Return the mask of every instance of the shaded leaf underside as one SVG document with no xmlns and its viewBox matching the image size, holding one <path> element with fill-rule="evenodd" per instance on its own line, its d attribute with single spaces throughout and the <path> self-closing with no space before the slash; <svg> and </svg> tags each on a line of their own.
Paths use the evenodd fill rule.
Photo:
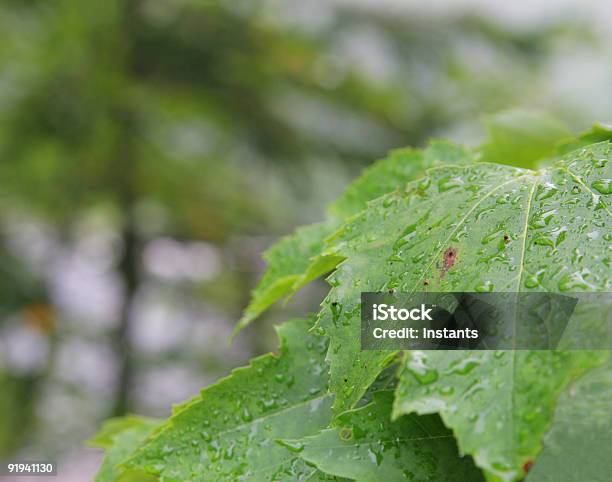
<svg viewBox="0 0 612 482">
<path fill-rule="evenodd" d="M 516 351 L 444 351 L 428 353 L 417 351 L 407 352 L 394 405 L 394 415 L 398 416 L 407 413 L 429 414 L 439 413 L 447 426 L 452 427 L 457 437 L 461 451 L 473 455 L 478 465 L 485 470 L 491 480 L 514 480 L 522 478 L 526 471 L 523 467 L 535 458 L 540 449 L 541 439 L 551 423 L 557 399 L 568 383 L 582 374 L 589 368 L 603 361 L 606 354 L 586 351 L 567 352 L 514 350 Z"/>
<path fill-rule="evenodd" d="M 579 480 L 602 481 L 609 480 L 612 468 L 612 362 L 610 359 L 606 364 L 592 371 L 572 384 L 566 392 L 560 397 L 552 428 L 543 441 L 543 450 L 529 473 L 526 482 L 571 482 Z"/>
<path fill-rule="evenodd" d="M 316 466 L 324 472 L 364 482 L 391 481 L 411 481 L 462 482 L 466 481 L 477 482 L 483 478 L 469 457 L 459 457 L 453 435 L 441 422 L 438 416 L 405 416 L 393 423 L 389 420 L 394 393 L 390 390 L 375 393 L 373 401 L 363 407 L 345 412 L 335 420 L 332 428 L 326 429 L 315 435 L 290 442 L 300 450 L 299 456 Z"/>
</svg>

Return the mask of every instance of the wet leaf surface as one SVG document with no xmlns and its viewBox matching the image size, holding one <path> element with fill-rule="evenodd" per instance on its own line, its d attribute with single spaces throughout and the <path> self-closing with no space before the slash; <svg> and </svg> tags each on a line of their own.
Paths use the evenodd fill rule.
<svg viewBox="0 0 612 482">
<path fill-rule="evenodd" d="M 327 368 L 324 362 L 327 340 L 307 332 L 312 323 L 298 319 L 280 326 L 279 331 L 281 342 L 280 356 L 264 355 L 253 360 L 250 366 L 235 370 L 230 376 L 203 390 L 201 395 L 180 406 L 169 420 L 123 465 L 128 468 L 137 469 L 159 476 L 161 481 L 260 480 L 299 480 L 307 476 L 313 476 L 313 468 L 306 465 L 295 454 L 276 443 L 276 439 L 301 437 L 315 432 L 329 424 L 331 396 L 327 391 Z"/>
<path fill-rule="evenodd" d="M 572 158 L 552 168 L 538 172 L 490 164 L 432 168 L 423 179 L 410 182 L 406 191 L 391 193 L 369 204 L 368 208 L 347 223 L 332 240 L 337 254 L 347 258 L 328 279 L 332 287 L 319 316 L 319 328 L 330 337 L 331 389 L 336 394 L 335 409 L 341 411 L 353 406 L 384 367 L 389 352 L 360 351 L 360 292 L 393 290 L 408 292 L 423 290 L 440 291 L 549 291 L 553 292 L 604 291 L 610 288 L 610 256 L 609 251 L 610 199 L 588 187 L 599 180 L 609 178 L 612 165 L 601 162 L 610 156 L 610 144 L 604 143 L 580 151 Z"/>
<path fill-rule="evenodd" d="M 393 412 L 397 416 L 407 413 L 429 414 L 438 412 L 447 426 L 453 429 L 462 452 L 473 455 L 477 464 L 487 472 L 490 480 L 519 480 L 526 474 L 523 467 L 535 458 L 540 450 L 542 437 L 550 425 L 558 397 L 571 381 L 581 375 L 590 367 L 602 362 L 606 354 L 586 351 L 564 352 L 516 350 L 512 351 L 448 351 L 428 352 L 416 351 L 406 352 Z"/>
<path fill-rule="evenodd" d="M 360 351 L 360 294 L 364 291 L 527 291 L 571 292 L 582 291 L 606 291 L 610 289 L 610 197 L 595 188 L 611 176 L 609 160 L 611 149 L 607 142 L 574 152 L 553 167 L 538 172 L 490 164 L 433 168 L 423 179 L 410 183 L 406 191 L 392 193 L 369 204 L 368 208 L 347 223 L 331 241 L 336 247 L 336 253 L 347 258 L 328 279 L 332 287 L 320 314 L 318 328 L 329 336 L 330 386 L 336 397 L 334 408 L 337 413 L 354 406 L 385 365 L 390 352 Z M 509 364 L 491 352 L 479 355 L 488 360 L 476 360 L 497 376 L 482 381 L 482 368 L 459 378 L 448 370 L 452 362 L 467 363 L 469 355 L 462 353 L 431 353 L 427 366 L 412 356 L 406 360 L 395 414 L 419 410 L 425 413 L 455 410 L 460 414 L 444 418 L 456 432 L 461 447 L 475 455 L 478 464 L 489 471 L 490 477 L 511 480 L 523 477 L 522 465 L 539 451 L 539 442 L 549 423 L 557 397 L 570 380 L 601 360 L 597 355 L 579 354 L 533 356 L 535 365 L 528 361 L 530 353 L 521 353 Z M 472 437 L 477 419 L 470 420 L 478 406 L 449 404 L 442 394 L 431 400 L 428 390 L 457 391 L 456 397 L 472 395 L 484 405 L 501 397 L 505 418 L 498 418 L 499 430 L 492 424 L 484 425 L 500 438 L 499 446 L 491 446 L 488 434 Z M 538 379 L 528 375 L 539 372 L 551 377 L 550 382 L 541 383 L 522 398 L 513 383 L 519 373 L 536 385 Z M 528 416 L 534 405 L 540 408 L 533 421 L 518 425 L 514 417 Z"/>
<path fill-rule="evenodd" d="M 467 164 L 472 156 L 446 143 L 438 143 L 423 151 L 403 150 L 369 169 L 331 209 L 328 222 L 308 227 L 285 239 L 268 256 L 269 267 L 242 327 L 276 300 L 337 265 L 336 271 L 327 279 L 331 287 L 313 328 L 307 321 L 293 321 L 280 327 L 281 356 L 264 355 L 175 409 L 173 417 L 156 429 L 120 468 L 159 476 L 161 481 L 208 480 L 335 480 L 334 476 L 368 480 L 441 480 L 467 469 L 462 465 L 443 471 L 441 463 L 456 464 L 459 457 L 438 446 L 438 458 L 431 458 L 433 438 L 420 442 L 382 439 L 379 433 L 418 432 L 415 421 L 434 420 L 446 439 L 451 429 L 460 452 L 472 456 L 488 480 L 531 480 L 566 453 L 559 440 L 564 432 L 588 447 L 592 440 L 571 432 L 568 419 L 589 400 L 602 414 L 609 380 L 595 368 L 605 362 L 606 352 L 467 351 L 395 352 L 360 351 L 360 294 L 366 291 L 587 292 L 610 291 L 611 144 L 604 142 L 567 154 L 550 168 L 534 171 L 493 164 Z M 390 400 L 372 390 L 397 361 L 402 356 L 393 412 L 396 422 L 389 422 Z M 118 425 L 100 436 L 102 445 L 138 428 Z M 364 444 L 350 446 L 363 425 Z M 603 415 L 592 418 L 605 427 L 608 419 Z M 478 471 L 463 480 L 477 480 Z M 385 449 L 378 456 L 372 447 Z M 423 167 L 434 166 L 417 177 Z M 545 447 L 539 460 L 544 435 Z"/>
<path fill-rule="evenodd" d="M 296 447 L 301 458 L 315 465 L 324 472 L 364 482 L 389 481 L 476 482 L 484 479 L 470 457 L 460 457 L 452 433 L 443 424 L 437 416 L 405 416 L 392 423 L 390 417 L 393 395 L 392 391 L 375 392 L 373 401 L 363 407 L 345 412 L 336 419 L 332 428 L 326 429 L 316 435 L 288 442 Z"/>
</svg>

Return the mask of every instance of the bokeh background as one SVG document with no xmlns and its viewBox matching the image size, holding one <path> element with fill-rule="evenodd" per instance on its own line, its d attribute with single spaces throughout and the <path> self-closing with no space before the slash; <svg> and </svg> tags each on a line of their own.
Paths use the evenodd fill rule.
<svg viewBox="0 0 612 482">
<path fill-rule="evenodd" d="M 543 0 L 506 2 L 456 0 L 436 1 L 365 0 L 259 1 L 225 0 L 2 0 L 0 12 L 0 458 L 59 460 L 63 481 L 91 481 L 101 455 L 84 444 L 106 418 L 131 412 L 152 416 L 168 416 L 171 407 L 255 355 L 275 348 L 274 323 L 316 309 L 325 287 L 317 282 L 289 304 L 275 308 L 228 345 L 228 337 L 263 269 L 261 251 L 298 225 L 322 219 L 324 208 L 362 168 L 394 147 L 423 144 L 431 137 L 445 137 L 472 145 L 484 137 L 480 116 L 512 106 L 545 109 L 579 131 L 595 121 L 612 121 L 612 2 Z"/>
</svg>

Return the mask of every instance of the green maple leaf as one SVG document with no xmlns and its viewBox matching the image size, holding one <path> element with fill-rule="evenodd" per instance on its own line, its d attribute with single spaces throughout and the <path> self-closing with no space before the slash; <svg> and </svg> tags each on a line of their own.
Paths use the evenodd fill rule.
<svg viewBox="0 0 612 482">
<path fill-rule="evenodd" d="M 369 204 L 368 208 L 347 223 L 335 238 L 336 252 L 346 258 L 329 278 L 332 288 L 323 305 L 318 325 L 330 336 L 331 388 L 337 395 L 335 406 L 339 411 L 353 407 L 386 363 L 388 353 L 361 351 L 359 341 L 361 292 L 394 289 L 407 292 L 422 290 L 441 291 L 604 291 L 610 287 L 608 238 L 605 228 L 610 222 L 610 207 L 605 192 L 609 190 L 610 166 L 605 162 L 610 154 L 610 144 L 602 143 L 583 150 L 556 166 L 538 172 L 490 164 L 432 168 L 423 179 L 409 183 L 405 191 L 389 194 Z M 450 249 L 453 253 L 452 264 L 446 257 Z"/>
<path fill-rule="evenodd" d="M 319 325 L 330 338 L 329 359 L 331 372 L 330 388 L 336 395 L 334 407 L 337 412 L 353 407 L 394 353 L 360 350 L 360 294 L 364 291 L 384 291 L 390 289 L 407 292 L 420 290 L 443 291 L 605 291 L 610 289 L 609 232 L 605 229 L 612 222 L 608 197 L 610 190 L 610 143 L 601 143 L 571 154 L 551 168 L 535 171 L 489 164 L 441 167 L 430 170 L 425 177 L 409 184 L 405 191 L 388 195 L 369 204 L 368 208 L 347 223 L 333 241 L 338 247 L 336 252 L 346 258 L 329 279 L 332 288 L 320 314 Z M 466 448 L 491 475 L 511 480 L 519 476 L 520 465 L 538 452 L 539 441 L 550 421 L 551 411 L 546 409 L 536 426 L 527 424 L 534 440 L 500 449 L 499 470 L 493 467 L 497 457 L 479 457 L 478 448 L 487 449 L 488 437 L 480 437 L 473 447 L 466 442 Z M 597 355 L 569 354 L 566 363 L 549 354 L 541 358 L 543 373 L 560 363 L 563 369 L 554 372 L 552 380 L 559 385 L 540 392 L 534 389 L 534 397 L 552 408 L 562 388 L 585 368 L 601 361 Z M 402 384 L 411 378 L 403 373 L 395 415 L 415 410 L 427 390 L 417 390 L 411 381 L 410 390 L 402 391 Z M 448 417 L 447 422 L 455 431 L 461 447 L 474 424 L 453 424 Z M 462 377 L 457 392 L 464 392 L 478 381 L 478 375 Z M 443 353 L 431 353 L 431 365 L 446 368 L 449 361 Z M 498 366 L 505 383 L 510 383 L 513 371 L 504 371 L 502 362 L 491 359 L 491 371 Z M 436 384 L 445 390 L 450 382 L 441 376 Z M 498 394 L 491 385 L 488 395 L 490 404 Z M 512 439 L 520 427 L 506 427 Z M 459 411 L 473 417 L 470 405 Z M 468 355 L 460 352 L 453 355 L 460 361 Z"/>
<path fill-rule="evenodd" d="M 327 339 L 308 333 L 310 321 L 297 320 L 281 325 L 278 330 L 281 343 L 279 356 L 269 354 L 254 359 L 248 367 L 237 369 L 230 376 L 203 390 L 201 394 L 177 408 L 171 418 L 161 426 L 122 465 L 128 470 L 139 470 L 159 477 L 161 481 L 258 480 L 295 480 L 306 477 L 316 477 L 313 468 L 306 465 L 293 453 L 275 442 L 279 438 L 301 437 L 327 426 L 330 419 L 331 396 L 327 390 L 327 368 L 324 362 Z"/>
</svg>

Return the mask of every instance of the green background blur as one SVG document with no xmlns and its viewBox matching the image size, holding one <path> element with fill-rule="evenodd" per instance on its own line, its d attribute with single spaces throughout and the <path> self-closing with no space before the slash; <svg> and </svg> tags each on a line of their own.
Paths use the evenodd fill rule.
<svg viewBox="0 0 612 482">
<path fill-rule="evenodd" d="M 274 309 L 227 346 L 227 338 L 263 268 L 260 252 L 297 225 L 321 219 L 324 208 L 362 168 L 394 147 L 423 144 L 431 137 L 447 137 L 467 144 L 482 140 L 481 115 L 512 107 L 541 108 L 580 130 L 612 113 L 612 60 L 609 47 L 612 10 L 607 2 L 537 1 L 502 2 L 470 1 L 360 1 L 32 0 L 2 0 L 0 14 L 0 457 L 60 460 L 66 481 L 91 480 L 100 455 L 83 444 L 105 418 L 130 412 L 165 417 L 172 406 L 252 357 L 275 347 L 273 324 L 317 308 L 325 284 L 314 284 L 292 303 Z"/>
</svg>

